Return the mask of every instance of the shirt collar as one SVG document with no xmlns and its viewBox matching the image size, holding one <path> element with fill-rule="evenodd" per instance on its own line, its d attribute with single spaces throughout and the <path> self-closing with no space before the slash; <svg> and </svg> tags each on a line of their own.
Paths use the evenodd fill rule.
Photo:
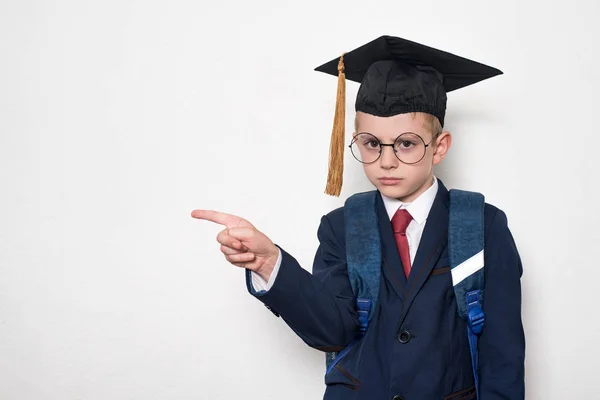
<svg viewBox="0 0 600 400">
<path fill-rule="evenodd" d="M 381 194 L 386 210 L 391 221 L 391 219 L 399 208 L 406 208 L 415 221 L 420 225 L 425 222 L 435 199 L 438 189 L 438 180 L 434 175 L 433 180 L 433 184 L 423 193 L 411 203 L 406 203 L 394 198 L 387 197 Z"/>
</svg>

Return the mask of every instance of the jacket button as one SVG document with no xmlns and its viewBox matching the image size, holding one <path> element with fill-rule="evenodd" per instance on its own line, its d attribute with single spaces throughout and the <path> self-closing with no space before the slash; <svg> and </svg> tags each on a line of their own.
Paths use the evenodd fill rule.
<svg viewBox="0 0 600 400">
<path fill-rule="evenodd" d="M 403 331 L 398 335 L 398 339 L 400 343 L 404 344 L 408 343 L 411 339 L 411 334 L 407 331 Z"/>
<path fill-rule="evenodd" d="M 394 396 L 392 400 L 405 400 L 405 398 L 404 397 L 400 395 L 395 395 L 397 396 Z"/>
<path fill-rule="evenodd" d="M 280 314 L 275 311 L 269 306 L 265 304 L 265 307 L 270 311 L 277 317 L 280 317 Z"/>
</svg>

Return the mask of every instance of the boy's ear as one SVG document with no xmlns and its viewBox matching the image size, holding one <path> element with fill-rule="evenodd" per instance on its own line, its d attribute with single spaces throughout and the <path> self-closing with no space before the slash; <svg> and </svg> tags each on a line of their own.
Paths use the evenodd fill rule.
<svg viewBox="0 0 600 400">
<path fill-rule="evenodd" d="M 446 155 L 449 150 L 451 146 L 452 140 L 452 134 L 448 131 L 443 131 L 438 137 L 435 142 L 436 142 L 435 149 L 433 157 L 433 164 L 435 165 L 439 164 Z"/>
</svg>

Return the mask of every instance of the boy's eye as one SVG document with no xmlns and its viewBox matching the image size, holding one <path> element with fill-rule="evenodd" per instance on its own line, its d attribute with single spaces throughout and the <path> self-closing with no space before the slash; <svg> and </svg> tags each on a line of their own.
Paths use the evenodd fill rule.
<svg viewBox="0 0 600 400">
<path fill-rule="evenodd" d="M 369 133 L 364 132 L 357 135 L 355 139 L 352 143 L 352 146 L 356 146 L 355 149 L 357 151 L 369 151 L 370 153 L 374 153 L 380 151 L 380 142 L 378 138 L 373 135 Z"/>
<path fill-rule="evenodd" d="M 424 143 L 419 135 L 412 133 L 408 132 L 399 136 L 394 144 L 395 151 L 417 151 L 418 148 L 421 148 Z"/>
</svg>

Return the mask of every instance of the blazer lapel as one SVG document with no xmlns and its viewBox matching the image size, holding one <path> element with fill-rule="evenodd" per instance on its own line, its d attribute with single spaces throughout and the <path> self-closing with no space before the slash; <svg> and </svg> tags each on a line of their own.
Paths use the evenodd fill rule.
<svg viewBox="0 0 600 400">
<path fill-rule="evenodd" d="M 403 315 L 403 319 L 411 304 L 423 285 L 447 244 L 447 236 L 449 212 L 449 192 L 438 178 L 438 191 L 430 212 L 428 216 L 423 234 L 413 263 L 404 294 Z"/>
<path fill-rule="evenodd" d="M 404 293 L 407 282 L 401 263 L 401 261 L 395 240 L 390 220 L 384 205 L 380 192 L 378 190 L 377 201 L 377 209 L 379 224 L 379 228 L 382 246 L 382 267 L 384 275 L 389 282 L 400 299 L 404 300 Z"/>
</svg>

